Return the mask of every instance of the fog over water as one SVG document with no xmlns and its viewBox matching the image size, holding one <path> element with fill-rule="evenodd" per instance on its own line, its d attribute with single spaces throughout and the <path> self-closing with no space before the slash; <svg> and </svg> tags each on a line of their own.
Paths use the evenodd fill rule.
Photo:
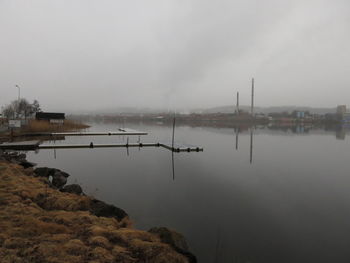
<svg viewBox="0 0 350 263">
<path fill-rule="evenodd" d="M 97 1 L 87 0 L 34 0 L 30 1 L 12 0 L 0 0 L 0 105 L 6 104 L 17 97 L 16 83 L 20 86 L 22 96 L 31 99 L 38 99 L 45 110 L 80 111 L 121 107 L 189 108 L 208 107 L 233 104 L 236 91 L 241 92 L 241 104 L 249 104 L 251 76 L 256 78 L 256 105 L 264 106 L 289 105 L 305 105 L 321 107 L 333 107 L 338 104 L 349 104 L 350 46 L 350 2 L 345 0 L 286 0 L 282 1 L 272 0 L 259 1 L 231 0 L 214 1 L 204 0 Z"/>
<path fill-rule="evenodd" d="M 176 129 L 176 142 L 187 143 L 204 147 L 204 152 L 175 153 L 172 164 L 172 152 L 162 148 L 108 148 L 43 150 L 28 153 L 28 159 L 39 165 L 58 168 L 69 173 L 68 183 L 80 183 L 86 193 L 127 210 L 136 227 L 146 230 L 155 226 L 165 226 L 173 228 L 185 235 L 192 251 L 201 263 L 251 262 L 258 263 L 284 262 L 288 263 L 311 262 L 349 262 L 350 226 L 350 178 L 348 174 L 350 134 L 349 128 L 308 128 L 303 126 L 286 128 L 260 127 L 247 127 L 226 128 L 197 126 L 192 127 L 179 125 Z M 142 136 L 142 142 L 171 140 L 172 129 L 171 125 L 126 123 L 128 127 L 149 132 L 148 136 Z M 56 144 L 123 143 L 128 142 L 127 137 L 109 136 L 83 137 L 67 137 Z M 119 123 L 91 123 L 90 131 L 114 130 L 122 124 Z M 136 142 L 139 138 L 130 136 L 130 142 Z"/>
</svg>

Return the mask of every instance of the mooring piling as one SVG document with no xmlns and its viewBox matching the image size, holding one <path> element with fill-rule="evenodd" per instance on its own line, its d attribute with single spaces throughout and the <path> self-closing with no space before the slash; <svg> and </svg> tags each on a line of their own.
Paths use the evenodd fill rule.
<svg viewBox="0 0 350 263">
<path fill-rule="evenodd" d="M 176 118 L 175 120 L 175 116 L 174 114 L 173 122 L 172 137 L 172 147 L 174 150 L 174 144 L 175 130 L 175 124 Z"/>
</svg>

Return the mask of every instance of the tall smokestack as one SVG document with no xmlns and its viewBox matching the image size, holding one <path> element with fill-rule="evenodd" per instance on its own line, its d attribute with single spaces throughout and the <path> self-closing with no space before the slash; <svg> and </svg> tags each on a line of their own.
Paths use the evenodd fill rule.
<svg viewBox="0 0 350 263">
<path fill-rule="evenodd" d="M 252 87 L 251 102 L 251 114 L 253 117 L 254 113 L 254 78 L 252 78 Z"/>
<path fill-rule="evenodd" d="M 239 92 L 237 92 L 237 100 L 236 107 L 237 115 L 239 115 Z"/>
</svg>

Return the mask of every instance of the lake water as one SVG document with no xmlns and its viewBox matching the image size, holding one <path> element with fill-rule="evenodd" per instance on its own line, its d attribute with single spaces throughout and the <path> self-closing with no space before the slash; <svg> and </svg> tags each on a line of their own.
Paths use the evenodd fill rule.
<svg viewBox="0 0 350 263">
<path fill-rule="evenodd" d="M 236 146 L 236 134 L 234 128 L 197 127 L 179 126 L 176 130 L 176 141 L 204 147 L 204 152 L 196 153 L 174 153 L 174 173 L 172 167 L 172 152 L 161 148 L 130 148 L 128 154 L 125 148 L 74 149 L 56 150 L 56 158 L 53 150 L 42 150 L 37 153 L 28 153 L 28 159 L 40 165 L 62 169 L 70 174 L 69 183 L 80 183 L 86 193 L 122 208 L 128 212 L 136 227 L 146 230 L 155 226 L 167 226 L 184 234 L 192 251 L 200 262 L 285 262 L 350 262 L 350 141 L 348 132 L 343 130 L 334 131 L 321 129 L 305 130 L 301 129 L 283 130 L 264 128 L 247 129 L 241 128 Z M 148 136 L 141 136 L 141 142 L 171 141 L 172 127 L 164 125 L 125 124 L 126 127 L 149 132 Z M 126 142 L 126 137 L 66 137 L 65 141 L 56 141 L 56 143 L 109 143 Z M 90 131 L 114 131 L 122 125 L 116 124 L 93 123 Z M 139 138 L 130 136 L 130 142 L 136 142 Z"/>
</svg>

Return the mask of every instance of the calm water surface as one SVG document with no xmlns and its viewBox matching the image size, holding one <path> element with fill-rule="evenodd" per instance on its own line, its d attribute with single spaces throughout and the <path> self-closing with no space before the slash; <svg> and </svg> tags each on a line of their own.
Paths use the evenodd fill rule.
<svg viewBox="0 0 350 263">
<path fill-rule="evenodd" d="M 86 193 L 125 209 L 133 220 L 136 227 L 147 230 L 154 226 L 166 226 L 177 230 L 185 235 L 193 253 L 197 255 L 200 262 L 350 262 L 350 175 L 348 170 L 350 163 L 350 133 L 315 130 L 304 133 L 297 133 L 263 129 L 254 129 L 252 138 L 250 131 L 242 129 L 239 135 L 237 149 L 235 130 L 227 128 L 190 127 L 182 126 L 176 128 L 176 141 L 205 147 L 203 153 L 174 153 L 174 174 L 172 167 L 172 152 L 161 148 L 131 148 L 128 155 L 126 149 L 122 148 L 56 150 L 56 160 L 53 150 L 43 150 L 37 153 L 30 153 L 28 159 L 42 166 L 56 167 L 70 173 L 69 183 L 80 183 Z M 126 127 L 150 132 L 148 136 L 141 137 L 142 142 L 171 141 L 171 127 L 159 125 L 127 124 Z M 65 141 L 56 141 L 56 143 L 97 143 L 126 142 L 126 137 L 66 137 Z M 117 124 L 100 124 L 94 123 L 90 130 L 95 131 L 112 131 L 122 126 Z M 253 143 L 252 162 L 250 160 L 251 138 Z M 129 137 L 130 142 L 136 142 L 138 137 Z"/>
</svg>

